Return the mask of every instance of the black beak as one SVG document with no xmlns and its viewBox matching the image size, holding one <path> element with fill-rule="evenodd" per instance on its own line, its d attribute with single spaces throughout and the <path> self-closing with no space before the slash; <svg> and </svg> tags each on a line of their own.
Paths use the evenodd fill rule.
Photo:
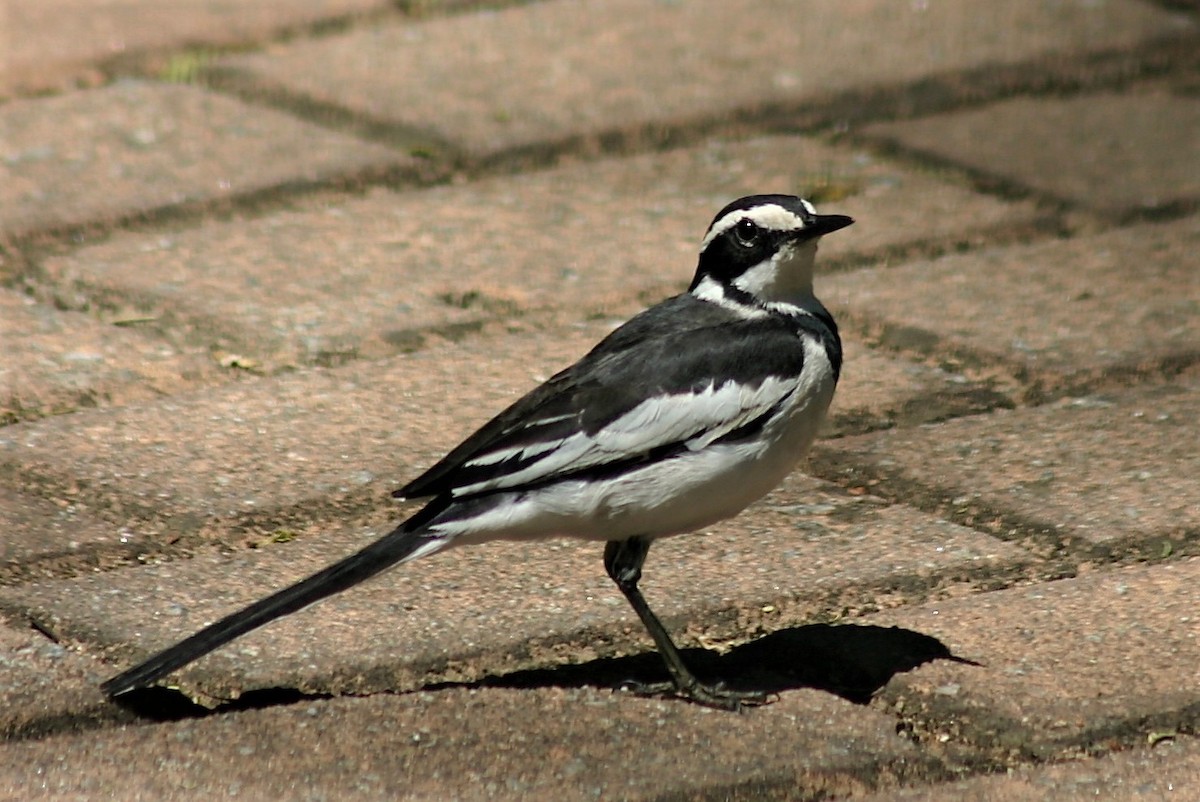
<svg viewBox="0 0 1200 802">
<path fill-rule="evenodd" d="M 815 215 L 812 222 L 799 232 L 801 239 L 809 239 L 819 237 L 847 227 L 855 222 L 852 217 L 844 215 Z"/>
</svg>

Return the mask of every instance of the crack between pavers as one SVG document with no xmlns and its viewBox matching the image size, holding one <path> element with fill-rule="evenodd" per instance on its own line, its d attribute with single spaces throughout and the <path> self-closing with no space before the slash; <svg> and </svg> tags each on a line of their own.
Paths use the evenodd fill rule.
<svg viewBox="0 0 1200 802">
<path fill-rule="evenodd" d="M 618 687 L 626 674 L 649 671 L 646 681 L 665 679 L 659 658 L 638 628 L 624 621 L 605 625 L 578 629 L 527 640 L 510 648 L 473 650 L 443 657 L 419 667 L 402 666 L 404 676 L 398 676 L 386 666 L 331 674 L 320 682 L 308 682 L 300 691 L 309 692 L 365 694 L 374 693 L 406 693 L 456 687 Z M 866 583 L 847 583 L 815 593 L 785 594 L 769 599 L 734 605 L 712 605 L 665 617 L 666 626 L 678 634 L 692 660 L 717 661 L 762 639 L 797 630 L 826 627 L 833 623 L 847 624 L 886 607 L 916 604 L 960 593 L 972 584 L 976 571 L 966 568 L 928 575 L 912 573 L 890 576 Z M 722 651 L 692 646 L 692 642 L 720 643 Z M 812 686 L 834 691 L 827 682 Z M 931 657 L 951 657 L 950 652 L 934 653 Z"/>
<path fill-rule="evenodd" d="M 91 514 L 137 533 L 136 539 L 114 544 L 93 544 L 38 556 L 18 564 L 0 565 L 0 586 L 22 584 L 43 579 L 58 579 L 151 563 L 162 563 L 195 557 L 199 552 L 212 550 L 244 552 L 274 543 L 283 532 L 290 541 L 298 530 L 324 530 L 332 526 L 384 526 L 405 512 L 390 497 L 373 487 L 332 496 L 305 499 L 270 509 L 260 509 L 224 517 L 206 517 L 199 513 L 171 512 L 103 488 L 95 489 L 75 476 L 24 464 L 0 460 L 0 479 L 36 498 L 56 499 L 67 498 L 87 508 Z M 882 410 L 850 409 L 832 418 L 824 438 L 828 440 L 900 427 L 910 427 L 1012 406 L 1004 396 L 984 387 L 972 385 L 942 389 L 919 395 Z"/>
<path fill-rule="evenodd" d="M 317 180 L 289 182 L 244 195 L 250 210 L 267 205 L 265 201 L 321 189 L 342 189 L 349 185 L 415 188 L 447 182 L 453 173 L 472 178 L 513 173 L 550 165 L 566 156 L 581 159 L 626 155 L 688 145 L 715 136 L 735 138 L 773 133 L 815 133 L 868 123 L 912 118 L 980 105 L 1003 97 L 1085 91 L 1120 86 L 1140 78 L 1159 75 L 1195 63 L 1196 38 L 1179 35 L 1150 39 L 1130 48 L 1036 58 L 1016 65 L 993 65 L 927 77 L 914 82 L 851 91 L 811 101 L 773 101 L 672 122 L 640 123 L 620 129 L 590 132 L 509 148 L 490 155 L 471 157 L 432 132 L 370 117 L 238 75 L 236 69 L 210 68 L 214 89 L 285 110 L 315 125 L 349 130 L 361 137 L 426 153 L 425 165 Z M 108 229 L 127 229 L 173 216 L 181 218 L 204 213 L 211 206 L 225 206 L 231 199 L 174 205 L 99 221 L 26 232 L 22 239 L 49 238 L 67 241 L 85 234 L 95 236 Z M 1184 213 L 1193 206 L 1183 203 L 1177 213 Z M 296 114 L 305 107 L 321 113 Z"/>
<path fill-rule="evenodd" d="M 133 566 L 192 558 L 202 551 L 246 552 L 273 543 L 282 532 L 292 539 L 297 531 L 311 530 L 320 531 L 332 526 L 383 526 L 405 512 L 375 486 L 329 496 L 302 499 L 272 508 L 212 517 L 196 512 L 166 510 L 107 487 L 96 487 L 74 475 L 24 463 L 0 460 L 0 476 L 11 486 L 35 498 L 68 499 L 83 506 L 100 521 L 136 532 L 136 538 L 122 543 L 94 544 L 40 556 L 17 565 L 0 566 L 0 586 L 21 584 L 41 579 L 58 579 Z M 1013 406 L 1004 395 L 982 385 L 970 384 L 960 387 L 942 387 L 880 410 L 850 409 L 833 417 L 824 438 L 828 440 L 900 427 L 909 427 Z"/>
<path fill-rule="evenodd" d="M 129 700 L 128 708 L 143 721 L 198 717 L 333 697 L 384 694 L 431 693 L 450 688 L 512 687 L 534 690 L 543 687 L 589 687 L 618 689 L 623 679 L 645 673 L 649 681 L 662 673 L 661 661 L 637 631 L 621 621 L 527 641 L 508 649 L 469 651 L 446 656 L 425 665 L 398 665 L 399 675 L 387 666 L 355 667 L 301 683 L 245 690 L 203 682 L 193 691 L 186 680 L 174 689 L 156 688 Z M 879 595 L 889 595 L 889 605 L 918 603 L 961 592 L 979 572 L 968 567 L 933 575 L 917 574 L 886 577 L 870 583 L 845 585 L 815 594 L 793 594 L 767 602 L 708 608 L 667 618 L 672 629 L 692 636 L 699 631 L 723 642 L 734 657 L 726 658 L 705 647 L 686 646 L 689 659 L 707 664 L 736 658 L 760 670 L 771 661 L 758 654 L 737 658 L 736 653 L 766 639 L 798 637 L 801 632 L 837 631 L 826 622 L 836 621 L 848 625 L 856 636 L 873 629 L 888 639 L 895 628 L 863 626 L 853 619 L 879 609 Z M 60 733 L 130 723 L 128 713 L 105 707 L 26 721 L 19 733 L 0 734 L 0 738 L 35 739 Z M 0 599 L 0 612 L 12 620 L 27 622 L 56 641 L 93 650 L 113 650 L 92 638 L 81 639 L 67 623 L 42 620 L 38 614 L 13 601 Z M 811 668 L 801 668 L 800 680 L 787 680 L 780 690 L 814 686 L 864 705 L 874 691 L 867 685 L 842 686 L 848 670 L 834 667 L 829 680 L 816 679 Z M 931 637 L 902 629 L 918 648 L 913 658 L 903 657 L 881 682 L 931 659 L 955 659 L 949 649 Z M 758 651 L 776 655 L 781 647 L 759 644 Z M 765 607 L 780 611 L 773 617 L 761 613 Z M 798 648 L 807 655 L 815 649 L 812 645 Z M 871 654 L 878 654 L 881 647 L 869 647 Z"/>
<path fill-rule="evenodd" d="M 315 126 L 386 146 L 415 159 L 437 165 L 432 174 L 445 178 L 466 168 L 471 161 L 467 154 L 454 142 L 429 129 L 383 120 L 349 110 L 335 103 L 318 99 L 273 83 L 258 80 L 241 68 L 217 66 L 204 70 L 200 79 L 205 88 L 234 97 L 251 106 L 264 106 L 287 114 Z M 402 180 L 389 185 L 396 187 L 409 186 Z"/>
<path fill-rule="evenodd" d="M 1067 398 L 1083 396 L 1126 386 L 1130 381 L 1169 380 L 1200 363 L 1200 348 L 1186 348 L 1150 358 L 1133 358 L 1111 364 L 1061 373 L 1049 369 L 1041 371 L 1004 352 L 992 351 L 954 342 L 931 329 L 881 320 L 873 315 L 838 309 L 837 316 L 842 330 L 855 332 L 871 349 L 921 361 L 935 361 L 939 367 L 949 373 L 973 377 L 976 384 L 989 389 L 1006 388 L 997 391 L 998 398 L 1009 397 L 1011 404 L 1025 408 L 1041 406 Z"/>
<path fill-rule="evenodd" d="M 273 509 L 234 514 L 227 517 L 207 517 L 200 513 L 172 512 L 102 488 L 93 489 L 73 475 L 63 475 L 28 465 L 0 461 L 0 475 L 15 487 L 38 498 L 69 498 L 86 506 L 99 517 L 140 531 L 135 543 L 103 545 L 47 555 L 18 566 L 0 567 L 0 585 L 22 583 L 33 578 L 65 578 L 95 571 L 188 558 L 205 549 L 244 551 L 270 542 L 279 531 L 342 526 L 399 514 L 393 502 L 371 488 L 336 495 L 302 499 Z M 1084 561 L 1118 565 L 1154 556 L 1150 553 L 1165 542 L 1179 541 L 1178 554 L 1190 554 L 1187 533 L 1165 533 L 1121 539 L 1115 547 L 1096 546 L 1077 538 L 1062 539 L 1052 523 L 1028 519 L 972 501 L 972 506 L 955 505 L 952 500 L 969 494 L 957 489 L 941 491 L 907 479 L 903 474 L 887 475 L 870 467 L 850 465 L 817 446 L 824 458 L 811 461 L 810 473 L 843 486 L 861 486 L 889 498 L 1025 547 L 1045 559 L 1059 562 L 1061 571 L 1072 572 Z M 955 388 L 938 388 L 882 410 L 850 410 L 833 418 L 825 443 L 841 437 L 941 421 L 1015 407 L 1009 396 L 982 381 Z M 1040 399 L 1045 404 L 1081 389 L 1079 384 Z M 1171 370 L 1180 370 L 1198 361 L 1191 356 L 1171 364 Z M 1137 368 L 1137 378 L 1145 378 L 1145 366 Z M 1119 374 L 1109 371 L 1108 384 Z M 1106 384 L 1089 386 L 1091 392 Z"/>
<path fill-rule="evenodd" d="M 870 268 L 885 270 L 898 267 L 914 261 L 932 261 L 946 256 L 970 253 L 986 249 L 1029 244 L 1057 240 L 1069 233 L 1060 215 L 1049 210 L 1039 210 L 1028 219 L 971 229 L 959 235 L 950 234 L 905 242 L 842 255 L 821 255 L 820 260 L 819 276 L 839 275 Z"/>
<path fill-rule="evenodd" d="M 162 47 L 150 46 L 129 50 L 76 67 L 76 71 L 92 70 L 103 76 L 104 83 L 112 83 L 123 79 L 134 78 L 188 84 L 194 79 L 198 65 L 217 57 L 261 51 L 271 46 L 284 45 L 300 39 L 319 39 L 338 35 L 393 19 L 400 20 L 412 17 L 403 7 L 404 3 L 398 1 L 374 7 L 330 14 L 316 19 L 286 23 L 255 35 L 223 40 L 198 40 L 194 37 L 179 45 Z M 17 97 L 38 97 L 62 92 L 35 91 Z"/>
<path fill-rule="evenodd" d="M 59 735 L 70 735 L 122 726 L 135 725 L 143 721 L 131 712 L 122 710 L 114 705 L 98 704 L 85 707 L 79 710 L 51 715 L 13 725 L 0 726 L 0 744 L 12 742 L 35 741 Z"/>
<path fill-rule="evenodd" d="M 1014 768 L 1046 766 L 1086 758 L 1096 758 L 1134 748 L 1150 746 L 1153 736 L 1194 736 L 1200 729 L 1200 702 L 1146 715 L 1113 716 L 1084 727 L 1074 735 L 1058 738 L 1046 738 L 1020 721 L 986 708 L 904 687 L 884 691 L 872 704 L 882 713 L 897 718 L 899 730 L 937 754 L 954 773 L 956 779 L 1008 771 Z"/>
<path fill-rule="evenodd" d="M 1200 530 L 1186 526 L 1094 542 L 1083 537 L 1063 532 L 1052 522 L 1030 517 L 989 504 L 965 488 L 933 486 L 916 479 L 903 470 L 890 471 L 856 461 L 818 444 L 810 460 L 810 473 L 844 488 L 861 490 L 881 497 L 892 503 L 903 504 L 1018 546 L 1035 557 L 1042 573 L 1034 582 L 1075 577 L 1083 567 L 1114 569 L 1136 563 L 1180 561 L 1200 553 Z"/>
<path fill-rule="evenodd" d="M 68 499 L 86 509 L 95 526 L 106 526 L 131 533 L 121 542 L 85 544 L 77 548 L 52 552 L 14 564 L 0 564 L 0 587 L 50 579 L 61 579 L 148 564 L 157 564 L 192 558 L 206 552 L 244 553 L 295 539 L 305 529 L 317 533 L 336 527 L 384 527 L 412 510 L 412 505 L 400 505 L 377 485 L 330 496 L 303 499 L 271 509 L 208 517 L 199 512 L 164 510 L 124 495 L 92 489 L 73 475 L 63 475 L 28 465 L 0 460 L 0 482 L 32 498 Z"/>
<path fill-rule="evenodd" d="M 1190 216 L 1200 207 L 1200 197 L 1182 197 L 1157 202 L 1153 205 L 1128 208 L 1095 207 L 1087 205 L 1071 197 L 1031 186 L 1021 181 L 919 146 L 908 145 L 896 138 L 886 135 L 858 134 L 850 137 L 849 141 L 874 153 L 881 158 L 927 172 L 939 174 L 951 173 L 964 177 L 970 189 L 980 194 L 992 196 L 1006 202 L 1033 200 L 1048 217 L 1058 220 L 1061 232 L 1069 236 L 1080 225 L 1067 222 L 1074 216 L 1090 221 L 1092 225 L 1109 230 L 1150 222 L 1166 222 Z"/>
<path fill-rule="evenodd" d="M 95 219 L 8 232 L 9 243 L 30 255 L 46 251 L 69 252 L 101 243 L 119 233 L 155 231 L 174 225 L 197 225 L 202 222 L 243 217 L 251 218 L 287 208 L 299 201 L 325 193 L 360 194 L 376 186 L 403 186 L 417 188 L 444 183 L 448 178 L 439 169 L 421 161 L 408 164 L 388 164 L 370 165 L 315 178 L 295 177 L 266 186 L 237 192 L 218 198 L 199 198 L 133 210 Z"/>
<path fill-rule="evenodd" d="M 765 800 L 786 800 L 790 802 L 820 802 L 888 791 L 904 786 L 948 781 L 955 778 L 943 763 L 930 755 L 918 754 L 860 760 L 861 755 L 847 756 L 843 762 L 811 767 L 797 767 L 794 771 L 778 770 L 760 778 L 732 783 L 713 783 L 664 793 L 647 798 L 649 802 L 761 802 Z"/>
</svg>

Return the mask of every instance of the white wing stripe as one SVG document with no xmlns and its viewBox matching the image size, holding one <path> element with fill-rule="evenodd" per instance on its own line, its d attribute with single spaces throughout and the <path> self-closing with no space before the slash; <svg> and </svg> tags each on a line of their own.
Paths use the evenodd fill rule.
<svg viewBox="0 0 1200 802">
<path fill-rule="evenodd" d="M 517 447 L 505 448 L 485 453 L 465 463 L 467 467 L 483 466 L 498 463 L 510 458 L 524 459 L 533 456 L 552 450 L 561 444 L 564 440 L 549 440 L 538 443 L 533 443 Z"/>
<path fill-rule="evenodd" d="M 767 377 L 755 388 L 729 381 L 716 388 L 712 383 L 701 392 L 654 397 L 645 401 L 591 436 L 581 432 L 564 439 L 488 453 L 474 459 L 469 465 L 493 464 L 517 453 L 527 456 L 544 455 L 534 463 L 496 477 L 455 489 L 455 496 L 530 483 L 567 469 L 578 470 L 635 457 L 662 445 L 684 441 L 691 450 L 700 449 L 766 412 L 795 390 L 800 377 Z"/>
</svg>

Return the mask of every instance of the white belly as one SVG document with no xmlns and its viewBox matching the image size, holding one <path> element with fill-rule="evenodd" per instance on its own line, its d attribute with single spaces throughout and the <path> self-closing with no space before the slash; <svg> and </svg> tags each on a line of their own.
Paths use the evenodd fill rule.
<svg viewBox="0 0 1200 802">
<path fill-rule="evenodd" d="M 638 536 L 651 538 L 687 533 L 733 516 L 777 486 L 805 455 L 819 430 L 834 392 L 833 373 L 822 349 L 810 349 L 804 380 L 781 415 L 758 436 L 742 442 L 717 443 L 604 480 L 563 481 L 521 494 L 502 494 L 507 500 L 476 517 L 433 527 L 463 544 L 498 539 L 525 539 L 559 535 L 606 541 Z"/>
</svg>

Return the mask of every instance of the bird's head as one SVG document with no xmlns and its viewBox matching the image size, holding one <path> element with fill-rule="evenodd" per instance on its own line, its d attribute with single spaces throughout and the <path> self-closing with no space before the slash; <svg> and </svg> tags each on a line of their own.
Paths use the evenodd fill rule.
<svg viewBox="0 0 1200 802">
<path fill-rule="evenodd" d="M 699 297 L 715 301 L 804 304 L 811 297 L 814 259 L 819 237 L 853 224 L 852 218 L 842 215 L 819 215 L 807 200 L 789 195 L 753 195 L 731 202 L 715 216 L 702 241 L 698 267 L 689 291 Z"/>
</svg>

